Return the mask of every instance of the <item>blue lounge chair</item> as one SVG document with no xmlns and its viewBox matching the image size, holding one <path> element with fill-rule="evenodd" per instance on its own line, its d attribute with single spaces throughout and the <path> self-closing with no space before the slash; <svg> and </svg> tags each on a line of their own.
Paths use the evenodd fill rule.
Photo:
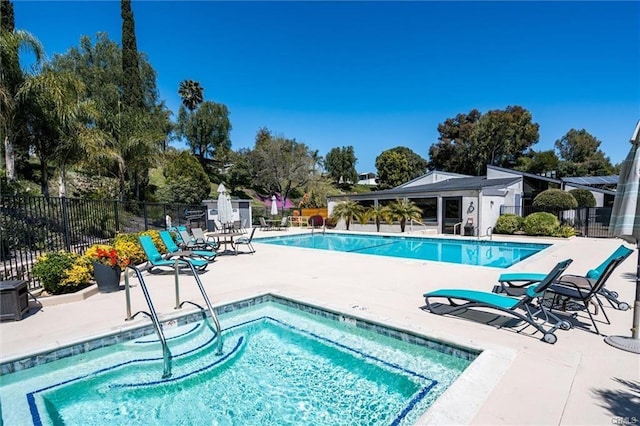
<svg viewBox="0 0 640 426">
<path fill-rule="evenodd" d="M 209 261 L 213 261 L 217 255 L 214 251 L 202 250 L 192 250 L 182 251 L 178 245 L 175 242 L 169 231 L 160 231 L 159 234 L 168 251 L 168 255 L 165 259 L 169 259 L 172 257 L 194 257 L 203 259 Z"/>
<path fill-rule="evenodd" d="M 502 292 L 512 296 L 519 296 L 523 294 L 525 287 L 540 282 L 546 274 L 523 272 L 525 273 L 502 273 L 498 279 L 499 285 L 494 288 L 494 292 Z M 572 277 L 586 278 L 587 287 L 593 287 L 598 279 L 604 272 L 608 265 L 616 259 L 622 257 L 623 261 L 634 251 L 621 244 L 606 260 L 597 267 L 588 271 L 584 276 L 572 275 Z M 607 299 L 612 306 L 620 310 L 628 310 L 630 306 L 628 303 L 618 300 L 618 293 L 610 290 L 605 287 L 604 282 L 596 296 L 601 296 Z M 622 263 L 618 261 L 617 265 Z"/>
<path fill-rule="evenodd" d="M 570 275 L 565 275 L 561 277 L 546 290 L 553 298 L 550 308 L 555 310 L 558 305 L 564 312 L 568 302 L 580 302 L 590 318 L 596 333 L 600 335 L 595 319 L 589 309 L 589 304 L 595 300 L 595 314 L 598 315 L 598 305 L 603 314 L 608 325 L 610 321 L 598 296 L 605 283 L 614 270 L 627 257 L 621 256 L 608 263 L 595 282 L 585 277 Z"/>
<path fill-rule="evenodd" d="M 568 259 L 558 263 L 546 277 L 536 286 L 529 286 L 522 298 L 515 297 L 480 291 L 461 289 L 442 289 L 429 292 L 424 294 L 426 306 L 422 308 L 438 315 L 453 314 L 461 314 L 472 308 L 476 308 L 498 310 L 514 317 L 526 323 L 523 329 L 530 325 L 534 327 L 543 334 L 543 341 L 552 344 L 556 342 L 557 338 L 554 333 L 558 328 L 571 329 L 571 323 L 561 320 L 555 315 L 547 310 L 539 301 L 547 289 L 564 271 L 573 260 Z M 440 303 L 433 303 L 431 299 L 447 299 L 448 304 Z M 551 317 L 555 322 L 548 330 L 544 326 Z M 543 324 L 538 323 L 539 316 L 543 318 Z M 534 306 L 533 301 L 538 301 Z"/>
<path fill-rule="evenodd" d="M 138 237 L 141 246 L 147 257 L 149 273 L 150 271 L 151 273 L 154 267 L 161 267 L 176 268 L 176 259 L 168 260 L 162 257 L 162 256 L 154 244 L 152 238 L 148 235 L 143 235 Z M 197 271 L 203 271 L 209 263 L 206 260 L 192 259 L 181 257 L 177 265 L 180 269 L 181 266 L 188 267 L 187 262 L 192 264 Z"/>
</svg>

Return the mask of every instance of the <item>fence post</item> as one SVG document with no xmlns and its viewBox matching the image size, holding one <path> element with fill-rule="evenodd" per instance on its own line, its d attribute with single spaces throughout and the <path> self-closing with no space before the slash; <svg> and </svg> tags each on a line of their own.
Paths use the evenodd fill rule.
<svg viewBox="0 0 640 426">
<path fill-rule="evenodd" d="M 148 222 L 147 209 L 147 205 L 146 201 L 143 201 L 143 212 L 145 231 L 149 230 L 148 229 Z"/>
<path fill-rule="evenodd" d="M 119 222 L 119 215 L 118 200 L 114 200 L 114 209 L 115 225 L 115 229 L 116 233 L 118 233 L 120 229 Z"/>
<path fill-rule="evenodd" d="M 589 237 L 589 219 L 591 211 L 591 209 L 590 207 L 586 207 L 585 210 L 585 222 L 584 235 L 585 237 Z"/>
<path fill-rule="evenodd" d="M 69 223 L 68 212 L 67 197 L 61 197 L 62 209 L 63 218 L 64 238 L 65 248 L 67 251 L 71 251 L 71 247 Z"/>
</svg>

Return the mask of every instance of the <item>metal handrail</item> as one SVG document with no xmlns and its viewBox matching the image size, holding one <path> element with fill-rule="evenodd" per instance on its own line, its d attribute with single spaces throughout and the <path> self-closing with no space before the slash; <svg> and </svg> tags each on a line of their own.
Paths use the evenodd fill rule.
<svg viewBox="0 0 640 426">
<path fill-rule="evenodd" d="M 134 270 L 139 281 L 146 301 L 149 308 L 150 312 L 140 311 L 132 316 L 130 314 L 130 307 L 129 284 L 128 274 L 125 273 L 125 285 L 127 302 L 128 316 L 127 320 L 135 318 L 138 314 L 142 313 L 151 318 L 154 328 L 162 346 L 163 354 L 163 366 L 164 366 L 162 378 L 167 378 L 171 376 L 171 354 L 167 344 L 155 310 L 152 303 L 149 293 L 140 270 L 136 266 L 130 265 L 128 267 Z"/>
<path fill-rule="evenodd" d="M 326 220 L 323 216 L 322 218 L 322 233 L 324 234 L 326 230 Z M 312 235 L 314 234 L 315 226 L 311 226 L 312 234 Z M 309 219 L 307 219 L 307 227 L 309 227 Z"/>
<path fill-rule="evenodd" d="M 461 227 L 463 223 L 464 222 L 459 222 L 455 224 L 454 223 L 453 231 L 453 235 L 456 235 L 456 227 L 460 226 Z M 461 233 L 460 235 L 462 235 Z"/>
<path fill-rule="evenodd" d="M 421 221 L 417 221 L 413 219 L 410 219 L 410 232 L 413 232 L 413 224 L 415 223 L 420 225 L 426 229 L 424 230 L 430 230 L 430 228 L 425 224 Z"/>
<path fill-rule="evenodd" d="M 192 263 L 185 261 L 181 261 L 187 264 L 190 268 L 202 295 L 208 308 L 216 329 L 216 333 L 218 338 L 216 355 L 222 355 L 223 343 L 221 332 L 221 326 L 216 313 L 212 306 L 207 294 L 197 273 Z M 178 301 L 178 276 L 176 271 L 176 301 Z M 185 301 L 179 304 L 180 309 L 184 303 L 191 303 L 193 302 Z"/>
</svg>

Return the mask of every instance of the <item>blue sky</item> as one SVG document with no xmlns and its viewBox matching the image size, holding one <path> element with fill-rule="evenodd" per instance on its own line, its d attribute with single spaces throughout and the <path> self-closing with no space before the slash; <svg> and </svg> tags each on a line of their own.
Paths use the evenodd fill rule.
<svg viewBox="0 0 640 426">
<path fill-rule="evenodd" d="M 230 111 L 232 148 L 253 147 L 256 130 L 264 125 L 274 133 L 303 142 L 324 155 L 333 147 L 354 145 L 358 172 L 375 171 L 375 157 L 387 149 L 405 145 L 428 160 L 428 147 L 438 140 L 437 126 L 447 118 L 478 108 L 482 113 L 516 104 L 529 110 L 540 127 L 540 139 L 533 149 L 546 151 L 571 128 L 584 129 L 603 142 L 600 147 L 615 164 L 623 160 L 629 149 L 628 143 L 640 113 L 640 2 L 323 2 L 280 2 L 132 1 L 139 51 L 146 53 L 157 73 L 160 96 L 176 115 L 179 107 L 178 84 L 185 79 L 198 80 L 205 89 L 204 99 L 226 104 Z M 112 40 L 121 41 L 120 1 L 14 1 L 16 27 L 33 33 L 43 44 L 49 57 L 78 45 L 80 36 L 107 32 Z"/>
</svg>

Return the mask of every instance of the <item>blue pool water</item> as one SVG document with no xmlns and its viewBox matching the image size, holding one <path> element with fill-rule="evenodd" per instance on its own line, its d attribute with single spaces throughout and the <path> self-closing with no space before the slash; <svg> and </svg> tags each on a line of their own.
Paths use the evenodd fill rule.
<svg viewBox="0 0 640 426">
<path fill-rule="evenodd" d="M 112 425 L 222 424 L 405 425 L 415 423 L 429 406 L 445 391 L 474 359 L 477 354 L 363 321 L 274 297 L 269 301 L 221 315 L 224 344 L 223 355 L 215 355 L 216 336 L 208 321 L 191 322 L 165 329 L 173 357 L 171 378 L 162 379 L 161 349 L 155 335 L 148 335 L 107 347 L 2 376 L 0 390 L 0 409 L 4 425 L 23 424 L 50 425 L 71 424 Z"/>
<path fill-rule="evenodd" d="M 502 268 L 506 268 L 550 246 L 549 244 L 518 243 L 478 240 L 467 240 L 394 236 L 385 236 L 354 234 L 324 233 L 271 237 L 255 239 L 255 243 L 261 243 L 326 250 L 435 261 Z"/>
</svg>

